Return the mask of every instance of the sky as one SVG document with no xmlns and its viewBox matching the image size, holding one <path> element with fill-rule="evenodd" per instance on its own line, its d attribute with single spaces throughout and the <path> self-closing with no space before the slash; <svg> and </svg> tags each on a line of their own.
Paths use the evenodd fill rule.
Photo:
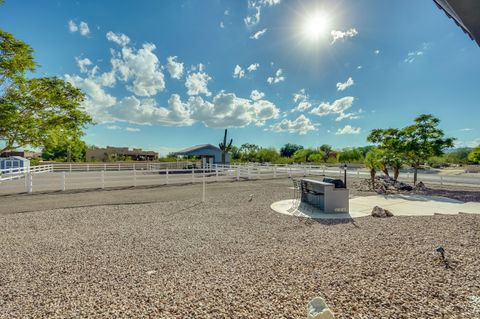
<svg viewBox="0 0 480 319">
<path fill-rule="evenodd" d="M 97 122 L 86 130 L 85 141 L 96 146 L 127 146 L 159 151 L 161 155 L 197 144 L 219 144 L 226 128 L 235 145 L 246 143 L 279 148 L 288 142 L 310 147 L 329 144 L 337 148 L 367 145 L 368 132 L 375 128 L 402 127 L 410 124 L 418 114 L 431 113 L 438 117 L 446 134 L 457 139 L 457 146 L 474 146 L 480 143 L 480 80 L 480 48 L 431 1 L 405 0 L 341 0 L 337 1 L 251 0 L 125 1 L 7 0 L 0 8 L 0 27 L 32 46 L 39 66 L 34 76 L 59 76 L 87 93 L 83 106 Z"/>
</svg>

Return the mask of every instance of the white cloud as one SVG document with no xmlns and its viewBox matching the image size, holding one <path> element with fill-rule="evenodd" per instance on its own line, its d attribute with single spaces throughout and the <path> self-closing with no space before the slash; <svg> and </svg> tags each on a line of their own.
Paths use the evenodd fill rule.
<svg viewBox="0 0 480 319">
<path fill-rule="evenodd" d="M 279 109 L 270 101 L 264 100 L 250 101 L 252 100 L 237 97 L 234 93 L 227 93 L 222 91 L 213 98 L 212 102 L 205 101 L 200 97 L 191 97 L 188 102 L 192 115 L 193 119 L 203 122 L 206 127 L 243 127 L 252 123 L 258 126 L 264 125 L 267 120 L 279 117 Z"/>
<path fill-rule="evenodd" d="M 346 31 L 332 30 L 331 33 L 332 39 L 331 44 L 334 44 L 337 40 L 342 39 L 356 37 L 354 36 L 358 35 L 358 31 L 354 28 L 352 28 Z"/>
<path fill-rule="evenodd" d="M 361 132 L 361 128 L 360 127 L 356 128 L 351 126 L 352 125 L 345 125 L 342 129 L 339 128 L 335 134 L 337 135 L 352 134 L 358 134 Z"/>
<path fill-rule="evenodd" d="M 256 101 L 261 99 L 266 95 L 262 92 L 257 90 L 252 90 L 250 96 L 250 98 L 254 101 Z"/>
<path fill-rule="evenodd" d="M 109 31 L 108 33 L 107 31 L 106 37 L 108 40 L 118 44 L 122 46 L 125 46 L 129 44 L 130 40 L 130 38 L 124 34 L 122 33 L 115 33 L 111 31 Z"/>
<path fill-rule="evenodd" d="M 224 22 L 222 21 L 221 21 L 219 26 L 221 27 L 219 28 L 225 28 Z"/>
<path fill-rule="evenodd" d="M 83 36 L 86 36 L 90 34 L 90 30 L 88 25 L 86 22 L 82 21 L 77 25 L 73 20 L 69 20 L 68 25 L 69 31 L 73 33 L 78 32 Z"/>
<path fill-rule="evenodd" d="M 471 128 L 462 128 L 461 131 L 473 131 L 473 129 Z"/>
<path fill-rule="evenodd" d="M 78 27 L 74 21 L 73 20 L 69 20 L 68 24 L 69 30 L 69 31 L 73 33 L 78 31 Z"/>
<path fill-rule="evenodd" d="M 205 94 L 205 95 L 210 97 L 211 93 L 208 89 L 208 81 L 212 79 L 209 75 L 201 71 L 196 73 L 191 73 L 188 75 L 186 80 L 185 85 L 187 89 L 187 93 L 188 95 L 192 95 Z"/>
<path fill-rule="evenodd" d="M 110 130 L 120 130 L 123 128 L 117 125 L 108 125 L 106 128 Z"/>
<path fill-rule="evenodd" d="M 229 10 L 227 9 L 223 12 L 225 13 L 223 14 L 228 16 L 229 14 Z"/>
<path fill-rule="evenodd" d="M 131 132 L 138 132 L 141 130 L 138 128 L 128 127 L 127 126 L 125 130 Z"/>
<path fill-rule="evenodd" d="M 85 22 L 81 21 L 79 25 L 79 31 L 82 36 L 87 36 L 90 32 L 90 30 L 88 24 Z"/>
<path fill-rule="evenodd" d="M 311 108 L 312 104 L 310 103 L 308 94 L 307 94 L 305 89 L 302 89 L 293 95 L 293 101 L 294 103 L 298 103 L 295 108 L 292 109 L 291 112 L 302 112 L 310 108 Z"/>
<path fill-rule="evenodd" d="M 165 84 L 164 75 L 161 69 L 158 57 L 153 52 L 156 47 L 150 43 L 146 43 L 138 50 L 124 46 L 119 53 L 112 50 L 112 56 L 111 61 L 113 68 L 122 81 L 126 82 L 132 80 L 131 84 L 127 85 L 127 89 L 139 96 L 153 96 L 165 89 Z"/>
<path fill-rule="evenodd" d="M 171 78 L 175 79 L 179 79 L 183 76 L 184 68 L 184 64 L 176 61 L 177 57 L 178 56 L 170 56 L 167 58 L 167 62 L 166 67 L 168 71 L 170 74 Z"/>
<path fill-rule="evenodd" d="M 373 52 L 377 55 L 380 54 L 380 50 L 376 49 L 378 50 L 376 50 Z"/>
<path fill-rule="evenodd" d="M 244 19 L 245 24 L 247 27 L 251 27 L 259 23 L 260 21 L 262 8 L 275 6 L 276 5 L 280 4 L 281 0 L 248 0 L 248 14 Z"/>
<path fill-rule="evenodd" d="M 269 77 L 267 78 L 267 82 L 270 84 L 278 83 L 284 81 L 285 79 L 285 77 L 283 75 L 283 71 L 282 69 L 278 69 L 276 72 L 274 77 Z"/>
<path fill-rule="evenodd" d="M 324 116 L 333 114 L 337 115 L 337 121 L 341 121 L 341 120 L 349 118 L 349 119 L 358 118 L 357 115 L 359 113 L 345 113 L 352 106 L 355 98 L 351 96 L 347 96 L 334 101 L 333 103 L 323 102 L 317 107 L 311 110 L 310 113 L 319 116 Z"/>
<path fill-rule="evenodd" d="M 261 37 L 267 32 L 267 28 L 265 28 L 257 32 L 250 36 L 250 39 L 254 39 L 257 40 Z"/>
<path fill-rule="evenodd" d="M 361 66 L 360 64 L 358 67 L 357 65 L 357 70 L 359 70 L 363 68 L 362 64 Z"/>
<path fill-rule="evenodd" d="M 235 78 L 243 78 L 245 75 L 245 71 L 238 65 L 236 65 L 234 69 L 233 76 Z"/>
<path fill-rule="evenodd" d="M 157 124 L 169 126 L 190 126 L 194 121 L 190 118 L 190 114 L 187 106 L 180 101 L 180 97 L 173 93 L 168 101 L 169 108 L 158 106 L 155 100 L 151 99 L 146 99 L 140 100 L 134 96 L 125 97 L 118 103 L 109 110 L 113 118 L 118 121 L 122 121 L 142 125 L 148 125 Z"/>
<path fill-rule="evenodd" d="M 98 78 L 83 78 L 77 75 L 70 75 L 66 74 L 64 79 L 76 87 L 81 89 L 86 94 L 86 98 L 82 105 L 89 114 L 91 114 L 95 121 L 100 122 L 110 121 L 111 117 L 107 110 L 117 102 L 115 97 L 105 92 L 102 85 Z"/>
<path fill-rule="evenodd" d="M 423 56 L 426 50 L 428 49 L 429 45 L 428 43 L 423 43 L 421 49 L 409 52 L 404 60 L 405 63 L 411 63 L 415 61 L 418 57 Z"/>
<path fill-rule="evenodd" d="M 302 114 L 293 121 L 287 119 L 283 119 L 283 120 L 270 126 L 270 130 L 276 132 L 284 132 L 295 133 L 301 135 L 306 135 L 309 131 L 313 131 L 317 130 L 311 120 Z"/>
<path fill-rule="evenodd" d="M 250 64 L 247 69 L 250 72 L 256 71 L 260 66 L 260 64 L 258 63 L 252 63 L 254 64 Z"/>
<path fill-rule="evenodd" d="M 353 85 L 354 85 L 354 81 L 350 76 L 344 83 L 339 82 L 336 84 L 337 90 L 338 91 L 343 91 L 347 88 Z"/>
<path fill-rule="evenodd" d="M 92 62 L 87 58 L 81 59 L 77 57 L 76 56 L 77 65 L 79 66 L 81 74 L 82 73 L 87 73 L 88 71 L 88 70 L 87 66 L 92 65 Z"/>
</svg>

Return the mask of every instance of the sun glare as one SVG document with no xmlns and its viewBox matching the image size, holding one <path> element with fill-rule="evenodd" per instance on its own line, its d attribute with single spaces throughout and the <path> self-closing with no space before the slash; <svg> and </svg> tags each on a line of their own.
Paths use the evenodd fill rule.
<svg viewBox="0 0 480 319">
<path fill-rule="evenodd" d="M 312 14 L 307 17 L 304 23 L 303 30 L 305 37 L 312 40 L 316 40 L 324 35 L 328 34 L 328 30 L 330 26 L 330 20 L 329 15 L 322 11 L 319 11 Z"/>
</svg>

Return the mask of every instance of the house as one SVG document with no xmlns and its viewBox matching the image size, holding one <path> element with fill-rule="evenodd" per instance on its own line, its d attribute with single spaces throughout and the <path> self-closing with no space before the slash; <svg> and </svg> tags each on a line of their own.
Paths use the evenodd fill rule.
<svg viewBox="0 0 480 319">
<path fill-rule="evenodd" d="M 15 171 L 22 168 L 27 169 L 30 167 L 30 160 L 27 159 L 19 156 L 11 156 L 7 157 L 1 157 L 0 160 L 0 171 L 11 170 Z"/>
<path fill-rule="evenodd" d="M 201 144 L 203 145 L 198 145 L 190 147 L 174 153 L 175 155 L 180 156 L 195 156 L 201 158 L 203 163 L 204 158 L 206 163 L 213 164 L 222 164 L 222 153 L 221 149 L 211 144 Z M 225 164 L 230 165 L 230 155 L 228 152 L 225 156 Z"/>
<path fill-rule="evenodd" d="M 21 151 L 15 150 L 5 150 L 4 152 L 0 153 L 0 157 L 9 157 L 13 156 L 22 157 L 28 159 L 32 159 L 41 157 L 41 153 L 22 150 Z"/>
<path fill-rule="evenodd" d="M 158 159 L 158 153 L 153 151 L 145 151 L 138 148 L 134 148 L 130 151 L 128 147 L 116 147 L 108 146 L 105 148 L 98 148 L 88 149 L 86 152 L 86 161 L 97 161 L 120 160 L 124 160 L 147 161 L 152 161 Z"/>
</svg>

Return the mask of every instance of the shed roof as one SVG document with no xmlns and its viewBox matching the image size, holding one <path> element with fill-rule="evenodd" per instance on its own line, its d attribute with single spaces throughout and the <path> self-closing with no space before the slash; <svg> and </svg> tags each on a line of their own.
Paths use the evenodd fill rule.
<svg viewBox="0 0 480 319">
<path fill-rule="evenodd" d="M 476 0 L 434 0 L 438 7 L 444 11 L 448 17 L 452 18 L 459 27 L 473 40 L 480 46 L 480 1 Z"/>
<path fill-rule="evenodd" d="M 173 153 L 176 155 L 186 155 L 195 151 L 201 150 L 204 149 L 213 149 L 217 151 L 221 151 L 220 148 L 217 147 L 211 144 L 200 144 L 202 145 L 198 145 L 187 148 Z"/>
<path fill-rule="evenodd" d="M 10 156 L 6 157 L 0 157 L 0 160 L 4 159 L 7 160 L 14 160 L 29 161 L 29 160 L 23 157 L 19 156 Z"/>
</svg>

